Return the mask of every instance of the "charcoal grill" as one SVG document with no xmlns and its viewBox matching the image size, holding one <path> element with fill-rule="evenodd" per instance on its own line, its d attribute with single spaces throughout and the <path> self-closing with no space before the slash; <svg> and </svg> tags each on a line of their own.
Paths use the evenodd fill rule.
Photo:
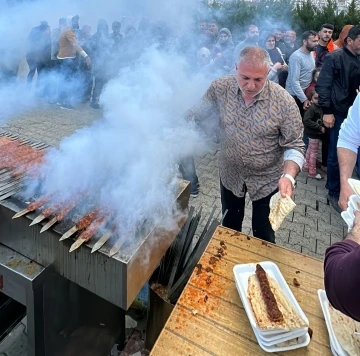
<svg viewBox="0 0 360 356">
<path fill-rule="evenodd" d="M 118 252 L 110 258 L 109 253 L 114 244 L 111 240 L 95 253 L 90 253 L 96 239 L 81 247 L 73 253 L 69 253 L 69 248 L 74 241 L 72 238 L 59 243 L 59 238 L 68 228 L 59 224 L 39 235 L 42 225 L 28 226 L 39 213 L 31 213 L 17 219 L 12 219 L 14 214 L 25 208 L 27 204 L 21 201 L 16 195 L 21 187 L 21 182 L 15 181 L 10 172 L 3 170 L 0 174 L 0 292 L 14 299 L 27 307 L 29 349 L 27 353 L 31 356 L 56 355 L 75 355 L 77 351 L 87 355 L 107 355 L 114 343 L 122 344 L 124 340 L 125 323 L 124 318 L 125 312 L 133 302 L 142 287 L 149 278 L 186 220 L 184 213 L 187 209 L 190 193 L 190 182 L 180 181 L 176 200 L 180 209 L 176 216 L 177 225 L 170 231 L 158 227 L 144 228 L 143 233 L 136 237 L 130 236 Z M 46 148 L 45 144 L 26 140 L 28 144 L 35 144 L 39 147 Z M 3 180 L 9 186 L 1 190 L 1 177 L 8 177 Z"/>
</svg>

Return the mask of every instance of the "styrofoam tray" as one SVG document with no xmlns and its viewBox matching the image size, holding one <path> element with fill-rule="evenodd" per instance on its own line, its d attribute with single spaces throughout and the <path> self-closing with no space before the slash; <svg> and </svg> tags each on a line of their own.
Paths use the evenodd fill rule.
<svg viewBox="0 0 360 356">
<path fill-rule="evenodd" d="M 275 345 L 270 346 L 266 346 L 261 340 L 260 338 L 257 338 L 258 343 L 261 348 L 265 351 L 270 353 L 277 352 L 281 352 L 288 351 L 300 348 L 305 347 L 310 343 L 310 337 L 308 333 L 306 332 L 307 333 L 302 336 L 298 337 L 298 339 L 297 344 L 296 344 L 289 346 L 279 347 Z M 256 334 L 255 328 L 253 328 L 254 333 Z"/>
<path fill-rule="evenodd" d="M 290 333 L 289 332 L 276 335 L 270 340 L 266 338 L 265 338 L 259 333 L 258 329 L 253 328 L 256 337 L 258 341 L 262 343 L 263 345 L 267 347 L 275 345 L 280 343 L 286 341 L 296 338 L 299 338 L 305 335 L 308 331 L 308 329 L 302 330 L 304 329 L 299 329 L 299 331 L 295 331 Z"/>
<path fill-rule="evenodd" d="M 350 231 L 352 229 L 353 225 L 354 219 L 350 214 L 348 211 L 342 211 L 341 214 L 341 216 L 347 225 L 348 227 L 348 231 Z"/>
<path fill-rule="evenodd" d="M 349 178 L 348 181 L 349 184 L 353 190 L 356 195 L 360 198 L 360 181 L 358 180 L 354 180 L 356 179 Z"/>
<path fill-rule="evenodd" d="M 349 356 L 349 355 L 341 346 L 336 337 L 332 327 L 329 310 L 329 303 L 328 299 L 324 290 L 319 289 L 318 291 L 318 295 L 321 306 L 324 316 L 329 335 L 330 341 L 332 348 L 338 356 Z"/>
<path fill-rule="evenodd" d="M 348 205 L 351 209 L 352 212 L 355 213 L 355 211 L 360 211 L 360 198 L 356 195 L 351 195 L 349 199 Z"/>
<path fill-rule="evenodd" d="M 255 273 L 256 265 L 258 263 L 252 263 L 248 264 L 239 264 L 234 266 L 233 271 L 237 288 L 245 310 L 249 319 L 251 326 L 257 330 L 262 336 L 267 337 L 267 341 L 271 341 L 270 336 L 275 336 L 279 334 L 285 334 L 283 333 L 292 334 L 302 330 L 307 330 L 307 327 L 288 332 L 282 329 L 267 331 L 261 330 L 257 325 L 253 311 L 247 295 L 248 285 L 248 280 L 249 276 Z M 275 279 L 285 294 L 287 298 L 301 318 L 309 325 L 309 322 L 294 296 L 276 264 L 270 261 L 260 262 L 260 264 L 269 276 Z"/>
</svg>

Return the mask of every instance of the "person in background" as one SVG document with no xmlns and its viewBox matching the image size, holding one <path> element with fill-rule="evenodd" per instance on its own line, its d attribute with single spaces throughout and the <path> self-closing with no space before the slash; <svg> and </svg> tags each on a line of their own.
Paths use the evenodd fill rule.
<svg viewBox="0 0 360 356">
<path fill-rule="evenodd" d="M 223 28 L 219 31 L 219 35 L 217 43 L 213 46 L 213 56 L 214 70 L 216 66 L 216 68 L 219 72 L 219 76 L 224 75 L 228 73 L 232 70 L 233 63 L 232 62 L 234 46 L 231 33 L 227 28 Z"/>
<path fill-rule="evenodd" d="M 219 26 L 216 20 L 211 20 L 210 22 L 209 20 L 208 26 L 208 30 L 214 35 L 214 39 L 216 40 L 218 39 L 219 31 Z"/>
<path fill-rule="evenodd" d="M 345 25 L 342 30 L 339 36 L 339 38 L 333 43 L 339 48 L 343 48 L 344 44 L 344 41 L 348 34 L 348 33 L 352 27 L 355 27 L 352 25 Z"/>
<path fill-rule="evenodd" d="M 112 24 L 112 32 L 109 37 L 111 42 L 112 42 L 113 51 L 117 54 L 120 50 L 121 43 L 123 39 L 123 37 L 121 33 L 121 23 L 118 21 L 114 21 Z"/>
<path fill-rule="evenodd" d="M 296 44 L 297 36 L 295 31 L 294 30 L 290 30 L 286 32 L 284 40 L 285 46 L 283 54 L 286 61 L 288 63 L 290 57 L 298 48 L 298 46 Z"/>
<path fill-rule="evenodd" d="M 325 128 L 322 121 L 323 113 L 321 108 L 318 104 L 318 95 L 313 88 L 309 95 L 309 100 L 311 100 L 311 105 L 304 115 L 303 121 L 304 127 L 304 134 L 309 140 L 308 147 L 306 153 L 306 162 L 303 168 L 303 172 L 308 172 L 308 177 L 316 179 L 321 180 L 322 178 L 321 174 L 317 173 L 317 169 L 316 164 L 320 145 L 320 141 L 325 133 Z"/>
<path fill-rule="evenodd" d="M 316 67 L 321 67 L 323 64 L 325 57 L 328 54 L 339 48 L 333 43 L 332 36 L 334 30 L 334 26 L 331 24 L 323 24 L 319 32 L 319 43 L 316 48 L 314 53 L 315 55 L 315 63 Z"/>
<path fill-rule="evenodd" d="M 269 53 L 271 60 L 271 69 L 268 75 L 268 79 L 274 82 L 279 84 L 279 74 L 283 71 L 287 71 L 287 66 L 284 60 L 281 52 L 276 46 L 276 39 L 274 34 L 268 33 L 263 37 L 262 46 Z M 284 87 L 285 83 L 283 81 L 282 86 Z"/>
<path fill-rule="evenodd" d="M 85 24 L 79 32 L 78 43 L 82 46 L 88 42 L 91 38 L 92 37 L 91 32 L 91 26 Z"/>
<path fill-rule="evenodd" d="M 354 193 L 347 180 L 352 177 L 353 172 L 358 156 L 358 150 L 360 146 L 360 95 L 357 96 L 353 104 L 349 109 L 347 117 L 342 124 L 339 132 L 339 136 L 337 144 L 337 150 L 340 174 L 340 187 L 339 206 L 343 211 L 347 210 L 349 197 Z"/>
<path fill-rule="evenodd" d="M 241 232 L 245 209 L 245 196 L 248 191 L 252 201 L 253 209 L 252 226 L 254 236 L 270 242 L 275 242 L 275 234 L 268 219 L 270 210 L 269 201 L 278 190 L 283 197 L 292 195 L 295 179 L 304 164 L 304 145 L 302 141 L 303 124 L 297 107 L 293 99 L 283 88 L 267 79 L 271 60 L 268 53 L 260 47 L 247 47 L 241 50 L 236 66 L 236 74 L 223 77 L 216 80 L 212 83 L 200 102 L 184 114 L 187 120 L 195 121 L 198 125 L 202 122 L 206 122 L 212 113 L 217 113 L 219 117 L 220 142 L 219 165 L 222 208 L 223 215 L 227 210 L 223 225 Z"/>
<path fill-rule="evenodd" d="M 235 47 L 233 60 L 235 64 L 236 63 L 238 59 L 239 54 L 242 49 L 248 46 L 258 46 L 259 36 L 259 30 L 257 26 L 253 24 L 250 24 L 247 29 L 246 36 L 246 38 Z"/>
<path fill-rule="evenodd" d="M 93 64 L 92 68 L 93 70 L 94 84 L 90 106 L 94 109 L 99 109 L 99 99 L 104 86 L 109 79 L 109 74 L 110 70 L 109 66 L 110 60 L 111 42 L 109 36 L 109 31 L 107 22 L 102 19 L 98 21 L 97 27 L 97 31 L 92 37 L 89 44 L 90 52 L 93 59 Z"/>
<path fill-rule="evenodd" d="M 205 20 L 201 20 L 203 21 L 200 21 L 199 26 L 200 31 L 203 31 L 208 29 L 208 27 L 207 29 L 208 25 L 206 21 Z"/>
<path fill-rule="evenodd" d="M 354 225 L 343 241 L 335 243 L 326 250 L 324 264 L 324 283 L 327 297 L 333 307 L 356 321 L 360 322 L 360 306 L 359 302 L 360 298 L 360 274 L 356 272 L 360 270 L 360 212 L 356 211 L 355 216 Z"/>
<path fill-rule="evenodd" d="M 49 25 L 46 21 L 42 21 L 39 26 L 32 29 L 27 39 L 26 50 L 26 59 L 29 66 L 29 72 L 27 78 L 28 85 L 32 82 L 36 70 L 39 78 L 41 71 L 49 68 L 51 57 L 51 34 Z"/>
<path fill-rule="evenodd" d="M 73 78 L 78 67 L 78 62 L 76 56 L 78 54 L 85 58 L 86 63 L 90 68 L 91 62 L 90 58 L 78 43 L 75 33 L 75 29 L 79 29 L 79 16 L 67 16 L 67 23 L 60 34 L 59 41 L 59 53 L 57 57 L 59 60 L 61 66 L 62 82 L 60 85 L 60 104 L 62 109 L 74 110 L 72 103 L 74 93 Z"/>
<path fill-rule="evenodd" d="M 283 32 L 282 29 L 278 28 L 275 28 L 273 32 L 273 33 L 275 37 L 275 42 L 276 40 L 275 46 L 280 50 L 282 54 L 285 54 L 285 43 L 282 37 L 283 36 Z"/>
<path fill-rule="evenodd" d="M 318 36 L 316 32 L 311 30 L 303 33 L 302 38 L 302 46 L 291 55 L 289 62 L 289 72 L 286 83 L 286 89 L 294 98 L 299 108 L 302 118 L 304 114 L 304 111 L 308 109 L 311 104 L 305 95 L 305 91 L 311 83 L 313 70 L 315 69 L 315 63 L 314 56 L 310 53 L 314 51 L 318 43 Z"/>
<path fill-rule="evenodd" d="M 345 44 L 343 48 L 328 54 L 325 58 L 315 89 L 319 96 L 319 104 L 322 108 L 324 114 L 323 118 L 324 124 L 329 130 L 329 148 L 327 170 L 327 178 L 326 187 L 328 190 L 328 194 L 327 198 L 334 209 L 340 214 L 341 210 L 338 204 L 340 192 L 340 177 L 337 151 L 337 147 L 340 128 L 348 114 L 348 110 L 353 103 L 356 97 L 360 82 L 360 63 L 359 59 L 360 51 L 360 27 L 357 26 L 350 29 L 348 35 L 345 39 Z"/>
</svg>

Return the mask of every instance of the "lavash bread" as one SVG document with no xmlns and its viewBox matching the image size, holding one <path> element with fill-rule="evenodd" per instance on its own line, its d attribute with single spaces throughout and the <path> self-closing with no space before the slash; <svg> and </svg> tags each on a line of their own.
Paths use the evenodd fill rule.
<svg viewBox="0 0 360 356">
<path fill-rule="evenodd" d="M 252 307 L 257 324 L 260 329 L 266 331 L 279 329 L 277 330 L 289 331 L 298 329 L 302 327 L 308 327 L 308 325 L 298 314 L 290 302 L 289 302 L 277 281 L 272 278 L 267 274 L 267 277 L 272 291 L 275 297 L 278 307 L 283 315 L 283 322 L 274 322 L 269 319 L 265 303 L 262 296 L 259 281 L 255 273 L 248 278 L 248 298 Z"/>
<path fill-rule="evenodd" d="M 360 336 L 355 335 L 354 332 L 360 332 L 360 323 L 355 321 L 334 308 L 329 304 L 329 310 L 331 322 L 332 327 L 336 337 L 342 348 L 351 356 L 356 356 L 360 355 Z"/>
<path fill-rule="evenodd" d="M 279 191 L 271 197 L 270 202 L 270 209 L 269 220 L 274 231 L 277 231 L 285 218 L 296 206 L 292 199 L 287 195 L 283 199 Z"/>
</svg>

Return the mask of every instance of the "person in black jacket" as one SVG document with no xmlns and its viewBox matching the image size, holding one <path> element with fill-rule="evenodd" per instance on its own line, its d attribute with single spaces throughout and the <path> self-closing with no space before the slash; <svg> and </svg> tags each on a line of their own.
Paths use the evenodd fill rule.
<svg viewBox="0 0 360 356">
<path fill-rule="evenodd" d="M 333 208 L 340 213 L 341 209 L 338 205 L 340 190 L 340 178 L 337 151 L 337 142 L 341 124 L 347 116 L 348 110 L 353 103 L 357 94 L 356 91 L 359 87 L 360 81 L 360 62 L 359 58 L 360 52 L 360 26 L 356 26 L 349 30 L 348 36 L 345 39 L 345 44 L 343 48 L 328 54 L 325 58 L 315 89 L 319 96 L 319 104 L 324 112 L 323 120 L 325 127 L 329 128 L 329 146 L 326 187 L 328 190 L 328 199 Z"/>
</svg>

